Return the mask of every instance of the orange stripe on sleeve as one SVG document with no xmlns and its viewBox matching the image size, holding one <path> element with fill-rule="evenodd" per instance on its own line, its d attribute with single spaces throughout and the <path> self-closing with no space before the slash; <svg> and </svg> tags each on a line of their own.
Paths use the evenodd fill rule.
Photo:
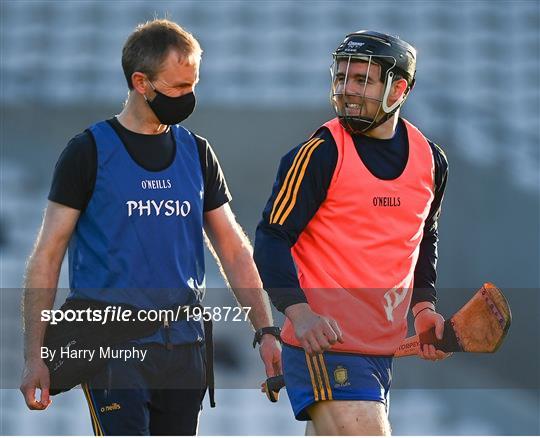
<svg viewBox="0 0 540 438">
<path fill-rule="evenodd" d="M 294 188 L 292 201 L 289 206 L 286 210 L 281 217 L 278 222 L 281 226 L 283 224 L 292 210 L 296 202 L 298 192 L 310 159 L 312 154 L 315 150 L 324 140 L 320 140 L 311 146 L 309 151 L 307 152 L 307 156 L 302 165 L 298 179 L 295 184 Z M 285 204 L 285 201 L 282 205 L 282 208 Z"/>
<path fill-rule="evenodd" d="M 273 208 L 270 217 L 270 223 L 276 223 L 275 218 L 281 211 L 282 207 L 280 207 L 287 199 L 283 199 L 284 193 L 289 193 L 289 188 L 292 183 L 294 179 L 293 175 L 295 174 L 300 162 L 305 155 L 306 150 L 308 150 L 311 144 L 312 144 L 318 139 L 314 138 L 305 143 L 300 149 L 296 155 L 291 166 L 288 171 L 285 179 L 279 193 L 274 202 Z M 276 214 L 276 209 L 278 210 Z"/>
</svg>

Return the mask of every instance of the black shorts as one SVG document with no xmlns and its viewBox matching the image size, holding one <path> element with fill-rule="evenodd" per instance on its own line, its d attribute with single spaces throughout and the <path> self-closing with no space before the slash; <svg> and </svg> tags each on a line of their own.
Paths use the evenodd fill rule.
<svg viewBox="0 0 540 438">
<path fill-rule="evenodd" d="M 101 371 L 89 381 L 82 385 L 89 407 L 91 419 L 95 435 L 193 435 L 197 433 L 198 419 L 206 388 L 204 345 L 194 344 L 175 346 L 170 350 L 159 344 L 138 344 L 130 342 L 114 348 L 118 351 L 131 351 L 135 348 L 141 351 L 146 350 L 146 355 L 142 361 L 142 355 L 136 356 L 136 352 L 128 361 L 125 357 L 112 359 Z"/>
</svg>

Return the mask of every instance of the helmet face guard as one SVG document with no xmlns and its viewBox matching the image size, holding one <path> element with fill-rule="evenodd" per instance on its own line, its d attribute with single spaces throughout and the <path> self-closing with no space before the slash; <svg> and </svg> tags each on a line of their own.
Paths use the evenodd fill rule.
<svg viewBox="0 0 540 438">
<path fill-rule="evenodd" d="M 332 84 L 330 97 L 335 113 L 346 130 L 353 134 L 366 132 L 375 128 L 386 121 L 402 106 L 414 84 L 415 66 L 415 48 L 396 38 L 374 32 L 361 31 L 347 36 L 345 40 L 333 54 L 333 63 L 331 69 Z M 407 81 L 408 85 L 404 92 L 392 105 L 387 104 L 392 85 L 396 76 L 403 78 Z M 383 83 L 383 88 L 379 95 L 373 95 L 373 91 L 368 90 L 368 78 L 374 79 L 373 70 L 379 70 L 379 76 L 375 78 Z M 364 84 L 359 84 L 351 73 L 351 66 L 356 63 L 363 63 L 367 67 L 360 69 Z"/>
</svg>

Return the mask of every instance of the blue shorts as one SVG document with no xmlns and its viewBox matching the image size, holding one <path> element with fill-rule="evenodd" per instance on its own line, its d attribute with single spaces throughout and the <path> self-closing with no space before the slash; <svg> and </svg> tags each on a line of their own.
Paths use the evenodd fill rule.
<svg viewBox="0 0 540 438">
<path fill-rule="evenodd" d="M 330 400 L 355 400 L 378 401 L 385 404 L 388 411 L 389 393 L 392 371 L 392 356 L 368 356 L 349 353 L 327 352 L 314 356 L 308 356 L 303 349 L 284 344 L 282 354 L 282 363 L 287 393 L 297 420 L 302 421 L 310 420 L 307 408 L 317 401 Z"/>
</svg>

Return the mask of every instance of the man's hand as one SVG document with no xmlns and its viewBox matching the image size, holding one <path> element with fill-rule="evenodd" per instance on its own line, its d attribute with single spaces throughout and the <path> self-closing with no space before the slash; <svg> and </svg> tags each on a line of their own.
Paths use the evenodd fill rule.
<svg viewBox="0 0 540 438">
<path fill-rule="evenodd" d="M 343 343 L 342 333 L 336 321 L 330 318 L 325 317 L 315 313 L 311 309 L 307 303 L 300 303 L 288 307 L 285 311 L 286 316 L 290 319 L 294 327 L 296 337 L 306 352 L 311 355 L 318 354 L 330 349 L 336 342 Z"/>
<path fill-rule="evenodd" d="M 427 308 L 417 314 L 414 323 L 416 334 L 419 334 L 434 327 L 435 327 L 435 334 L 438 340 L 442 340 L 444 328 L 444 317 L 431 308 Z M 430 360 L 434 361 L 444 359 L 450 356 L 453 353 L 446 353 L 440 350 L 437 350 L 434 345 L 429 344 L 425 344 L 421 346 L 418 356 L 426 360 Z"/>
<path fill-rule="evenodd" d="M 49 396 L 50 377 L 48 368 L 40 357 L 37 359 L 30 359 L 26 361 L 23 373 L 20 389 L 25 399 L 26 404 L 30 410 L 45 410 L 50 404 L 52 402 Z M 35 396 L 37 387 L 41 389 L 41 395 L 40 400 L 36 400 Z"/>
<path fill-rule="evenodd" d="M 259 351 L 260 355 L 265 367 L 267 377 L 272 377 L 282 374 L 281 353 L 281 346 L 279 341 L 272 334 L 264 334 L 261 339 Z"/>
</svg>

